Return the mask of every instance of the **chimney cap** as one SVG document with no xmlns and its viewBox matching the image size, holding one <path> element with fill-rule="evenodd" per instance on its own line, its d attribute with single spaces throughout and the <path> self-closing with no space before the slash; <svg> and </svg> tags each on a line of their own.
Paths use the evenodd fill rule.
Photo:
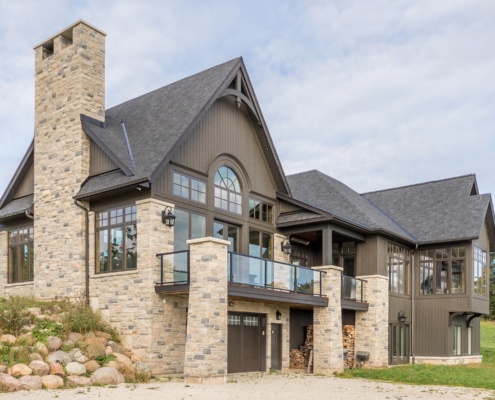
<svg viewBox="0 0 495 400">
<path fill-rule="evenodd" d="M 76 25 L 83 24 L 97 31 L 101 34 L 105 36 L 106 36 L 106 33 L 92 25 L 81 19 L 80 19 L 57 33 L 37 44 L 34 48 L 35 49 L 46 44 L 53 42 L 54 38 L 55 38 L 61 35 L 67 38 L 72 40 L 73 32 L 72 34 L 73 29 Z"/>
</svg>

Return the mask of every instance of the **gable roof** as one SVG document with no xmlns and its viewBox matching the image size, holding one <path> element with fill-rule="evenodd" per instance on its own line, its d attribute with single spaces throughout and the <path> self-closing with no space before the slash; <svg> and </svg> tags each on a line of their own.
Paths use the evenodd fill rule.
<svg viewBox="0 0 495 400">
<path fill-rule="evenodd" d="M 336 216 L 342 220 L 365 229 L 370 232 L 377 231 L 384 231 L 411 242 L 416 242 L 415 237 L 383 212 L 370 201 L 339 181 L 315 170 L 305 172 L 287 176 L 293 197 L 298 200 L 320 209 Z"/>
<path fill-rule="evenodd" d="M 242 58 L 237 58 L 161 88 L 106 110 L 106 118 L 104 123 L 82 116 L 82 124 L 84 131 L 110 156 L 122 171 L 115 171 L 89 178 L 83 185 L 76 198 L 82 198 L 139 182 L 150 181 L 156 178 L 166 166 L 175 151 L 189 136 L 199 121 L 216 99 L 225 95 L 234 95 L 236 91 L 228 87 L 241 71 L 244 87 L 243 93 L 237 93 L 247 105 L 258 121 L 263 133 L 256 131 L 263 148 L 269 148 L 264 154 L 274 176 L 278 192 L 289 193 L 287 182 L 252 89 Z"/>
<path fill-rule="evenodd" d="M 490 195 L 479 195 L 475 175 L 471 174 L 458 177 L 367 193 L 362 196 L 374 203 L 415 237 L 419 244 L 463 240 L 471 240 L 479 237 L 485 219 L 487 215 L 493 219 L 493 213 Z M 489 238 L 492 243 L 494 238 Z"/>
<path fill-rule="evenodd" d="M 0 200 L 0 209 L 12 201 L 19 187 L 22 183 L 23 179 L 27 173 L 34 162 L 34 139 L 33 139 L 18 167 L 16 171 L 4 192 Z"/>
</svg>

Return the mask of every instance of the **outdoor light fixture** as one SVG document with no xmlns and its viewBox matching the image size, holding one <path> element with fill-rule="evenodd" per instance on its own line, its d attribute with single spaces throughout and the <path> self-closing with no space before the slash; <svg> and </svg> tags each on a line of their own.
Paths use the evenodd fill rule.
<svg viewBox="0 0 495 400">
<path fill-rule="evenodd" d="M 404 311 L 405 310 L 401 310 L 398 314 L 398 319 L 400 323 L 404 323 L 406 321 L 407 317 Z"/>
<path fill-rule="evenodd" d="M 276 320 L 281 320 L 282 315 L 280 311 L 278 309 L 276 312 Z"/>
<path fill-rule="evenodd" d="M 175 221 L 176 217 L 172 212 L 172 207 L 168 207 L 163 211 L 162 212 L 162 223 L 163 223 L 168 227 L 172 227 L 175 225 Z"/>
<path fill-rule="evenodd" d="M 292 251 L 292 247 L 290 243 L 290 239 L 285 239 L 285 240 L 281 242 L 281 249 L 284 254 L 290 255 Z"/>
</svg>

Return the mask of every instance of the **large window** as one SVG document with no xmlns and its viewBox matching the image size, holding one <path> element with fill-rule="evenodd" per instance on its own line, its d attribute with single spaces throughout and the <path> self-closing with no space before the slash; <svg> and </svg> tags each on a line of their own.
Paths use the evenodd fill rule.
<svg viewBox="0 0 495 400">
<path fill-rule="evenodd" d="M 228 248 L 228 252 L 238 252 L 239 236 L 239 227 L 234 225 L 218 221 L 214 221 L 214 237 L 230 241 L 230 244 Z"/>
<path fill-rule="evenodd" d="M 273 223 L 273 206 L 259 200 L 250 197 L 249 202 L 249 217 L 253 219 L 259 220 L 264 222 Z"/>
<path fill-rule="evenodd" d="M 444 248 L 424 250 L 420 251 L 420 294 L 424 295 L 441 294 L 450 294 L 465 293 L 465 247 L 454 247 L 450 248 Z"/>
<path fill-rule="evenodd" d="M 474 293 L 488 298 L 488 284 L 489 274 L 487 260 L 487 252 L 475 246 L 474 249 Z"/>
<path fill-rule="evenodd" d="M 113 272 L 117 271 L 132 270 L 137 268 L 137 228 L 136 224 L 137 216 L 137 210 L 135 205 L 130 205 L 96 213 L 96 217 L 97 245 L 96 244 L 98 261 L 96 267 L 96 273 Z"/>
<path fill-rule="evenodd" d="M 206 182 L 199 180 L 178 172 L 174 171 L 173 174 L 173 194 L 181 197 L 202 203 L 206 203 Z"/>
<path fill-rule="evenodd" d="M 188 250 L 187 240 L 192 239 L 206 237 L 206 217 L 203 215 L 197 214 L 182 210 L 175 209 L 175 213 L 176 217 L 174 229 L 174 251 Z"/>
<path fill-rule="evenodd" d="M 388 267 L 389 287 L 389 291 L 395 293 L 407 295 L 409 294 L 409 275 L 411 258 L 410 251 L 399 246 L 389 243 L 388 248 Z"/>
<path fill-rule="evenodd" d="M 33 248 L 34 236 L 33 227 L 27 227 L 22 229 L 14 230 L 9 232 L 9 259 L 8 282 L 12 283 L 29 281 L 33 281 L 33 267 L 34 263 Z"/>
<path fill-rule="evenodd" d="M 267 233 L 254 230 L 249 231 L 249 255 L 252 256 L 268 259 L 273 259 L 273 250 L 272 235 Z"/>
<path fill-rule="evenodd" d="M 215 189 L 214 190 L 214 201 L 215 207 L 237 214 L 242 214 L 242 197 L 240 184 L 237 176 L 233 170 L 228 167 L 224 166 L 219 168 L 215 175 L 214 182 Z"/>
</svg>

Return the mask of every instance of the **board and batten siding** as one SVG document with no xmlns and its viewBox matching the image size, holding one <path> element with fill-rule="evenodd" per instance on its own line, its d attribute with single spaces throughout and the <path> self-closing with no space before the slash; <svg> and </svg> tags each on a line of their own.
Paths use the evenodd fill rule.
<svg viewBox="0 0 495 400">
<path fill-rule="evenodd" d="M 117 169 L 118 167 L 110 157 L 92 140 L 90 140 L 90 176 L 98 175 L 99 174 Z"/>
<path fill-rule="evenodd" d="M 239 110 L 233 99 L 224 97 L 216 101 L 198 124 L 188 139 L 179 148 L 172 158 L 170 162 L 189 169 L 205 176 L 210 172 L 214 175 L 215 171 L 209 171 L 210 165 L 218 156 L 225 156 L 231 159 L 240 166 L 247 177 L 248 182 L 242 182 L 242 191 L 249 190 L 271 199 L 275 199 L 275 185 L 263 153 L 267 149 L 262 149 L 256 136 L 256 131 L 244 105 Z M 156 194 L 166 196 L 170 189 L 169 182 L 171 175 L 169 166 L 157 179 L 154 189 Z"/>
<path fill-rule="evenodd" d="M 17 190 L 14 196 L 14 199 L 20 198 L 34 193 L 34 165 L 31 165 L 31 166 L 28 171 L 21 184 Z"/>
<path fill-rule="evenodd" d="M 365 242 L 357 242 L 356 269 L 356 276 L 378 275 L 387 276 L 388 243 L 388 240 L 379 236 L 369 236 Z"/>
</svg>

